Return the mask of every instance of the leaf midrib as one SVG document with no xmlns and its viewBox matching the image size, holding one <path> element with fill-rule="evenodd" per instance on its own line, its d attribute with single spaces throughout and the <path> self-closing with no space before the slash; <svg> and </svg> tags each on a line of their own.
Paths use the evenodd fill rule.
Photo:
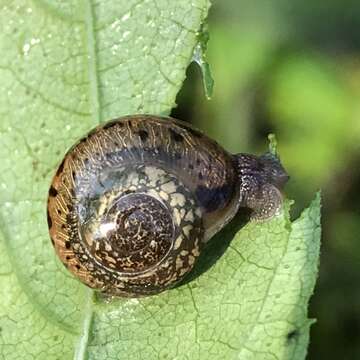
<svg viewBox="0 0 360 360">
<path fill-rule="evenodd" d="M 84 21 L 86 30 L 86 34 L 88 61 L 89 86 L 90 96 L 90 102 L 91 112 L 94 124 L 100 124 L 102 117 L 101 117 L 100 94 L 99 86 L 98 67 L 96 36 L 94 22 L 94 8 L 91 0 L 86 0 L 85 5 L 84 13 L 85 13 Z"/>
<path fill-rule="evenodd" d="M 89 335 L 91 328 L 93 319 L 94 309 L 93 311 L 94 301 L 94 291 L 91 289 L 87 289 L 85 295 L 86 302 L 84 308 L 82 324 L 81 334 L 79 338 L 76 343 L 74 354 L 74 360 L 85 360 L 87 357 L 87 351 L 89 339 Z"/>
<path fill-rule="evenodd" d="M 84 21 L 86 33 L 88 65 L 90 105 L 93 122 L 95 124 L 100 124 L 101 120 L 100 91 L 99 90 L 98 65 L 96 39 L 94 20 L 94 9 L 92 0 L 86 0 L 84 7 Z M 94 292 L 92 289 L 87 289 L 85 293 L 85 304 L 81 326 L 81 336 L 76 340 L 74 352 L 74 360 L 84 360 L 87 358 L 88 350 L 89 336 L 92 325 L 94 310 L 94 304 L 93 300 Z"/>
</svg>

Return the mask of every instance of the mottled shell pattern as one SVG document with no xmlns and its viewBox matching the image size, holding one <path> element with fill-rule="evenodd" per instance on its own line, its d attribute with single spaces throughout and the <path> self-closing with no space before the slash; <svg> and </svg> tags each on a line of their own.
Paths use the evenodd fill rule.
<svg viewBox="0 0 360 360">
<path fill-rule="evenodd" d="M 119 296 L 144 296 L 158 293 L 180 281 L 193 267 L 205 242 L 234 216 L 240 205 L 240 188 L 234 156 L 230 155 L 215 142 L 185 123 L 177 120 L 147 115 L 136 115 L 117 119 L 95 129 L 71 148 L 60 165 L 50 187 L 48 202 L 48 220 L 50 235 L 57 253 L 64 265 L 84 283 L 107 294 Z"/>
</svg>

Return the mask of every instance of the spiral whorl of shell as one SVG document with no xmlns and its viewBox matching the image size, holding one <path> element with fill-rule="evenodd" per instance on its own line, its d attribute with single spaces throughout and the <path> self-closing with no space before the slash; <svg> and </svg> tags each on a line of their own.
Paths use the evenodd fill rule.
<svg viewBox="0 0 360 360">
<path fill-rule="evenodd" d="M 76 257 L 81 259 L 85 257 L 92 260 L 83 263 L 91 272 L 91 277 L 104 280 L 104 291 L 107 287 L 116 288 L 120 293 L 125 287 L 127 294 L 151 294 L 178 281 L 192 268 L 199 253 L 202 232 L 200 211 L 189 191 L 175 176 L 153 166 L 138 165 L 125 167 L 104 169 L 101 172 L 101 178 L 90 180 L 92 189 L 86 188 L 85 184 L 79 186 L 83 190 L 79 194 L 76 206 L 79 216 L 73 226 L 79 229 L 81 242 L 74 250 Z M 95 260 L 96 266 L 92 265 Z"/>
<path fill-rule="evenodd" d="M 56 241 L 56 248 L 65 265 L 88 285 L 114 295 L 136 296 L 157 293 L 182 279 L 192 268 L 200 252 L 202 232 L 201 212 L 190 192 L 176 176 L 154 166 L 141 165 L 113 166 L 104 162 L 101 167 L 87 167 L 76 181 L 76 196 L 68 208 L 72 209 L 67 215 L 63 224 L 66 228 L 68 236 L 62 241 Z"/>
</svg>

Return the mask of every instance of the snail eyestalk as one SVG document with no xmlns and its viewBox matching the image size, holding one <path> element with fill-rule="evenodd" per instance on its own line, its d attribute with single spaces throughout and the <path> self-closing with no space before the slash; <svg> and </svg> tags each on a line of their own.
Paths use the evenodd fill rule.
<svg viewBox="0 0 360 360">
<path fill-rule="evenodd" d="M 277 142 L 275 134 L 270 133 L 268 136 L 269 144 L 269 153 L 273 154 L 274 156 L 278 156 L 277 151 Z"/>
</svg>

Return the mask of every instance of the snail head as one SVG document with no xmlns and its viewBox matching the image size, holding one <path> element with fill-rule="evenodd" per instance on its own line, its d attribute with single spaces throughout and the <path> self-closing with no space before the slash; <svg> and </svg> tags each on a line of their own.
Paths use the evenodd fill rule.
<svg viewBox="0 0 360 360">
<path fill-rule="evenodd" d="M 235 158 L 237 162 L 237 169 L 239 178 L 240 194 L 240 206 L 250 208 L 253 212 L 252 218 L 263 219 L 269 218 L 276 214 L 281 207 L 282 201 L 282 196 L 281 191 L 289 179 L 288 175 L 277 156 L 271 153 L 266 153 L 261 156 L 257 156 L 249 154 L 237 154 Z"/>
<path fill-rule="evenodd" d="M 260 168 L 262 168 L 263 174 L 267 182 L 272 184 L 279 189 L 283 189 L 285 185 L 289 179 L 289 176 L 284 168 L 281 163 L 279 157 L 269 152 L 267 152 L 258 158 Z"/>
</svg>

